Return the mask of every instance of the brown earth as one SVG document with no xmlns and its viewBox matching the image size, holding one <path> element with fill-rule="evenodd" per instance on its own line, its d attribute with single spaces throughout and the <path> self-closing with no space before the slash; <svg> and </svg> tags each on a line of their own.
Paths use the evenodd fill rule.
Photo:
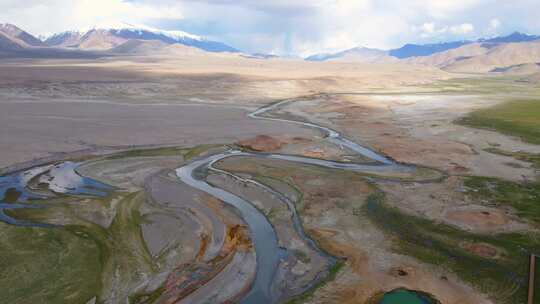
<svg viewBox="0 0 540 304">
<path fill-rule="evenodd" d="M 213 209 L 226 225 L 226 231 L 224 241 L 222 247 L 215 257 L 208 261 L 203 260 L 206 254 L 210 237 L 204 234 L 201 235 L 201 243 L 196 261 L 179 266 L 169 274 L 165 283 L 165 289 L 163 293 L 160 297 L 162 303 L 177 303 L 208 283 L 222 273 L 226 267 L 233 263 L 235 255 L 253 251 L 253 245 L 247 227 L 243 225 L 232 225 L 231 220 L 228 215 L 223 213 L 224 207 L 223 202 L 211 197 L 206 197 L 206 203 L 209 208 Z M 240 298 L 241 294 L 246 289 L 249 284 L 243 289 L 236 292 L 240 293 L 234 296 L 234 299 Z"/>
<path fill-rule="evenodd" d="M 278 150 L 282 147 L 285 143 L 274 137 L 266 135 L 259 135 L 255 137 L 250 139 L 238 141 L 237 144 L 242 147 L 251 150 L 261 152 L 270 152 Z"/>
<path fill-rule="evenodd" d="M 463 227 L 467 227 L 476 231 L 492 231 L 509 223 L 511 220 L 507 214 L 502 210 L 487 208 L 464 207 L 460 209 L 447 211 L 445 215 L 449 222 L 454 222 Z"/>
<path fill-rule="evenodd" d="M 476 243 L 466 243 L 461 245 L 464 249 L 476 255 L 487 258 L 493 258 L 497 256 L 498 254 L 498 250 L 494 247 L 488 244 Z"/>
<path fill-rule="evenodd" d="M 517 181 L 536 178 L 536 171 L 525 164 L 521 167 L 512 168 L 505 164 L 514 159 L 483 151 L 495 143 L 503 150 L 513 151 L 520 150 L 532 153 L 540 153 L 540 146 L 525 143 L 517 139 L 486 130 L 477 130 L 454 124 L 455 120 L 473 110 L 502 102 L 498 98 L 477 96 L 409 94 L 405 93 L 400 95 L 330 95 L 320 95 L 307 99 L 299 99 L 281 109 L 280 115 L 291 115 L 319 123 L 340 131 L 347 137 L 383 153 L 400 162 L 415 164 L 440 169 L 450 174 L 461 175 L 466 174 L 497 177 Z"/>
<path fill-rule="evenodd" d="M 311 130 L 284 123 L 256 121 L 244 116 L 261 105 L 272 101 L 326 91 L 345 91 L 351 87 L 396 89 L 406 84 L 431 83 L 434 79 L 447 78 L 448 74 L 436 69 L 394 64 L 309 63 L 299 60 L 263 60 L 242 58 L 225 54 L 209 56 L 196 56 L 184 54 L 180 56 L 133 56 L 84 60 L 62 60 L 58 59 L 38 60 L 24 59 L 2 60 L 0 64 L 0 109 L 3 133 L 0 148 L 3 152 L 0 167 L 30 161 L 37 158 L 50 157 L 58 153 L 117 146 L 129 147 L 162 144 L 193 145 L 205 143 L 229 143 L 262 134 L 272 135 L 287 134 L 309 138 L 314 134 Z M 201 104 L 199 110 L 194 104 Z"/>
<path fill-rule="evenodd" d="M 336 278 L 317 290 L 307 303 L 364 303 L 375 294 L 396 288 L 403 287 L 415 290 L 420 290 L 433 294 L 443 303 L 457 304 L 468 303 L 473 304 L 490 303 L 484 296 L 479 294 L 462 282 L 455 276 L 441 269 L 420 263 L 411 258 L 392 253 L 390 240 L 363 215 L 362 207 L 367 197 L 375 189 L 358 175 L 341 171 L 325 170 L 307 166 L 295 166 L 284 161 L 264 160 L 264 165 L 260 160 L 232 159 L 220 164 L 220 168 L 239 173 L 257 174 L 290 182 L 303 193 L 302 198 L 296 205 L 306 232 L 328 253 L 346 260 L 345 265 Z"/>
<path fill-rule="evenodd" d="M 456 72 L 477 73 L 489 72 L 497 68 L 505 68 L 528 63 L 535 63 L 540 62 L 540 44 L 537 40 L 532 42 L 492 44 L 482 43 L 474 43 L 465 45 L 458 48 L 436 53 L 432 55 L 423 57 L 417 57 L 406 60 L 408 63 L 436 66 L 448 71 Z"/>
</svg>

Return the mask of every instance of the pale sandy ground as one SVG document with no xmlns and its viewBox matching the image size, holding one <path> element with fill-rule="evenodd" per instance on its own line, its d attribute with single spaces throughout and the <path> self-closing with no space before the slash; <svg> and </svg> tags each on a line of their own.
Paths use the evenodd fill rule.
<svg viewBox="0 0 540 304">
<path fill-rule="evenodd" d="M 262 60 L 244 59 L 230 55 L 169 58 L 147 58 L 131 57 L 88 61 L 44 60 L 0 61 L 0 167 L 51 156 L 59 152 L 68 152 L 91 148 L 97 149 L 107 146 L 126 146 L 168 144 L 191 145 L 202 143 L 226 143 L 260 134 L 277 134 L 292 133 L 306 136 L 313 133 L 294 126 L 270 122 L 254 121 L 245 117 L 246 113 L 263 104 L 276 100 L 327 91 L 339 91 L 383 89 L 390 90 L 402 89 L 403 85 L 429 83 L 434 79 L 450 77 L 445 73 L 437 70 L 399 65 L 375 65 L 335 63 L 310 63 L 297 60 Z M 218 104 L 214 106 L 173 106 L 169 104 L 194 104 Z"/>
<path fill-rule="evenodd" d="M 93 61 L 0 61 L 0 98 L 7 100 L 92 100 L 137 103 L 179 103 L 192 102 L 263 103 L 275 100 L 322 92 L 365 91 L 383 88 L 385 92 L 397 89 L 403 90 L 405 85 L 431 83 L 434 79 L 451 77 L 447 73 L 434 69 L 397 64 L 392 65 L 384 64 L 375 65 L 338 63 L 315 63 L 296 60 L 259 60 L 230 57 L 177 58 L 179 59 L 131 57 L 124 59 Z"/>
<path fill-rule="evenodd" d="M 440 95 L 410 94 L 406 93 L 397 95 L 322 95 L 296 101 L 281 111 L 337 129 L 350 138 L 381 152 L 400 162 L 436 168 L 447 173 L 451 177 L 441 183 L 421 184 L 383 183 L 379 185 L 386 193 L 390 203 L 405 211 L 435 220 L 445 222 L 463 229 L 479 233 L 490 233 L 523 231 L 531 228 L 509 210 L 501 210 L 483 207 L 479 202 L 469 200 L 464 193 L 462 176 L 470 175 L 495 177 L 515 181 L 535 180 L 539 173 L 531 164 L 507 157 L 485 152 L 485 148 L 496 146 L 506 151 L 525 151 L 531 153 L 540 153 L 540 146 L 525 143 L 516 138 L 485 130 L 474 129 L 454 124 L 454 120 L 472 110 L 497 104 L 505 99 L 471 95 Z M 514 166 L 508 164 L 518 163 L 522 166 Z"/>
<path fill-rule="evenodd" d="M 513 139 L 451 125 L 451 120 L 478 106 L 485 106 L 492 103 L 472 96 L 460 98 L 422 97 L 381 97 L 378 93 L 396 92 L 409 93 L 428 90 L 418 86 L 454 76 L 437 70 L 403 65 L 376 65 L 337 63 L 310 63 L 292 60 L 253 60 L 224 55 L 192 58 L 145 58 L 129 57 L 119 60 L 81 61 L 48 61 L 0 62 L 0 167 L 66 152 L 88 149 L 103 150 L 113 147 L 160 145 L 180 145 L 189 146 L 206 143 L 231 143 L 261 134 L 312 138 L 318 134 L 312 130 L 289 124 L 248 119 L 245 115 L 262 104 L 280 99 L 326 92 L 366 92 L 372 94 L 352 97 L 330 95 L 307 100 L 290 107 L 295 115 L 303 114 L 310 120 L 335 127 L 353 139 L 383 152 L 400 161 L 435 167 L 454 174 L 475 174 L 499 176 L 515 180 L 532 174 L 530 169 L 506 168 L 492 158 L 486 160 L 478 153 L 488 142 L 495 141 L 503 148 L 519 144 Z M 379 288 L 378 282 L 386 282 L 386 287 L 409 286 L 416 289 L 435 280 L 438 273 L 413 260 L 402 256 L 390 259 L 412 266 L 417 272 L 407 278 L 390 278 L 386 267 L 395 264 L 379 260 L 391 254 L 377 256 L 378 249 L 388 247 L 380 230 L 343 236 L 343 243 L 367 244 L 348 248 L 352 256 L 363 256 L 357 260 L 359 273 L 373 278 L 360 296 L 365 297 Z M 435 186 L 421 187 L 426 197 L 414 195 L 417 191 L 400 186 L 382 188 L 389 194 L 390 202 L 431 218 L 438 218 L 448 215 L 448 220 L 459 226 L 462 215 L 461 196 L 452 197 L 460 184 L 443 184 L 440 189 Z M 432 283 L 430 291 L 441 292 L 440 298 L 457 300 L 448 303 L 480 303 L 489 302 L 452 277 L 456 286 L 444 287 L 449 283 Z M 494 212 L 494 227 L 469 225 L 467 229 L 475 231 L 496 231 L 519 230 L 524 226 Z M 347 282 L 363 279 L 348 271 L 338 277 L 331 287 L 347 288 Z M 340 215 L 336 225 L 342 231 L 358 224 L 353 216 Z M 421 209 L 438 199 L 429 195 L 441 193 L 440 203 L 432 208 Z M 467 301 L 458 301 L 460 296 L 455 290 L 466 291 Z M 325 224 L 322 220 L 311 223 L 314 229 Z M 520 144 L 523 150 L 533 151 L 537 148 Z M 506 226 L 497 226 L 497 220 Z M 322 296 L 321 301 L 332 299 Z"/>
<path fill-rule="evenodd" d="M 495 97 L 491 96 L 430 94 L 411 94 L 406 92 L 402 94 L 390 95 L 367 94 L 357 95 L 322 95 L 297 101 L 286 108 L 287 112 L 331 127 L 341 131 L 347 136 L 404 163 L 409 163 L 437 168 L 453 174 L 488 176 L 497 177 L 515 181 L 532 180 L 537 174 L 530 164 L 518 161 L 512 158 L 485 152 L 484 149 L 496 146 L 503 150 L 512 151 L 523 151 L 531 153 L 540 153 L 540 146 L 525 143 L 518 139 L 491 131 L 470 128 L 454 124 L 454 120 L 476 109 L 488 107 L 509 99 L 508 96 Z M 522 167 L 509 166 L 508 162 L 519 163 Z"/>
<path fill-rule="evenodd" d="M 439 183 L 407 183 L 377 182 L 378 187 L 386 193 L 387 203 L 405 212 L 457 227 L 477 234 L 490 234 L 531 231 L 535 229 L 517 216 L 511 208 L 485 206 L 464 194 L 463 176 L 471 175 L 488 176 L 517 181 L 532 180 L 539 175 L 529 163 L 519 162 L 523 167 L 508 166 L 517 160 L 488 153 L 482 149 L 497 146 L 504 150 L 540 153 L 540 146 L 524 143 L 518 139 L 490 131 L 473 129 L 453 124 L 454 120 L 473 110 L 492 106 L 513 96 L 488 96 L 465 94 L 422 94 L 407 92 L 393 95 L 372 94 L 350 95 L 322 94 L 305 98 L 300 98 L 276 110 L 277 116 L 300 120 L 307 120 L 339 130 L 349 138 L 382 152 L 401 162 L 436 168 L 447 173 L 449 177 Z M 433 293 L 444 303 L 493 303 L 488 297 L 469 287 L 453 275 L 447 275 L 438 268 L 419 263 L 413 259 L 385 251 L 388 241 L 379 230 L 367 225 L 353 232 L 355 224 L 347 222 L 347 215 L 334 213 L 325 208 L 317 219 L 304 217 L 305 228 L 321 232 L 316 239 L 323 240 L 334 239 L 328 245 L 349 258 L 362 257 L 351 263 L 353 267 L 340 273 L 335 281 L 330 283 L 317 292 L 311 303 L 363 303 L 366 298 L 378 291 L 401 287 L 420 289 Z M 464 244 L 479 254 L 498 254 L 498 249 L 480 244 Z M 406 269 L 409 274 L 405 277 L 395 275 L 393 269 Z M 345 240 L 335 237 L 344 231 L 349 232 Z M 325 185 L 325 191 L 331 191 L 328 181 Z"/>
<path fill-rule="evenodd" d="M 308 137 L 312 134 L 311 130 L 293 126 L 287 126 L 277 123 L 252 120 L 246 117 L 247 110 L 239 107 L 198 105 L 190 106 L 162 105 L 129 105 L 98 103 L 85 103 L 43 101 L 28 103 L 0 102 L 1 139 L 0 144 L 1 154 L 0 167 L 45 156 L 58 152 L 66 152 L 95 147 L 113 146 L 173 144 L 187 146 L 208 143 L 231 143 L 238 139 L 253 136 L 261 133 L 280 134 L 291 131 Z"/>
</svg>

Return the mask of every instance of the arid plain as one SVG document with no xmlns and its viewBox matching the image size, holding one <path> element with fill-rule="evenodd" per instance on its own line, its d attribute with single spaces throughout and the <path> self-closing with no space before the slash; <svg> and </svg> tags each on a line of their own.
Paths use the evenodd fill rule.
<svg viewBox="0 0 540 304">
<path fill-rule="evenodd" d="M 28 176 L 26 190 L 16 189 L 11 195 L 39 194 L 38 208 L 2 208 L 2 215 L 21 223 L 41 223 L 42 227 L 1 224 L 0 240 L 3 271 L 0 290 L 11 303 L 37 303 L 40 299 L 60 303 L 226 303 L 248 298 L 261 300 L 258 290 L 274 303 L 378 303 L 383 293 L 398 289 L 414 291 L 434 303 L 526 303 L 529 253 L 540 253 L 538 170 L 540 147 L 537 135 L 523 136 L 508 129 L 480 125 L 475 118 L 509 103 L 539 101 L 540 87 L 534 77 L 499 74 L 460 74 L 408 63 L 309 62 L 293 59 L 252 59 L 233 54 L 195 54 L 180 55 L 116 56 L 90 60 L 32 59 L 5 59 L 0 62 L 0 166 L 5 177 L 22 172 Z M 247 211 L 199 189 L 177 169 L 231 150 L 241 151 L 193 173 L 216 189 L 222 189 L 251 204 Z M 78 163 L 76 174 L 111 187 L 104 196 L 92 196 L 54 174 L 67 162 Z M 255 227 L 255 212 L 266 220 L 277 243 L 275 267 L 256 258 L 262 254 L 254 229 L 263 235 L 266 227 Z M 375 151 L 383 160 L 372 159 L 310 124 L 335 130 L 347 139 Z M 275 271 L 269 282 L 259 279 L 258 272 Z M 276 105 L 255 116 L 249 114 L 270 103 Z M 300 161 L 278 156 L 302 156 Z M 41 241 L 29 242 L 29 234 Z"/>
</svg>

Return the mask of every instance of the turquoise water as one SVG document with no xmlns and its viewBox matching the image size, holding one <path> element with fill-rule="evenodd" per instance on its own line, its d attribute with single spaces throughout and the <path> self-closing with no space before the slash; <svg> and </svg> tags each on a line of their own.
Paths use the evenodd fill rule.
<svg viewBox="0 0 540 304">
<path fill-rule="evenodd" d="M 425 296 L 415 292 L 403 289 L 398 289 L 385 294 L 379 304 L 432 304 L 432 301 Z"/>
</svg>

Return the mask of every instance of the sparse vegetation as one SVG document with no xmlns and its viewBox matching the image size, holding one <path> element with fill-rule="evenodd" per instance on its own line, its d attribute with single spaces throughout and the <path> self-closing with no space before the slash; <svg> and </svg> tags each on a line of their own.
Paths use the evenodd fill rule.
<svg viewBox="0 0 540 304">
<path fill-rule="evenodd" d="M 370 219 L 385 232 L 392 236 L 395 245 L 394 249 L 400 253 L 412 256 L 423 262 L 438 266 L 456 274 L 462 279 L 470 283 L 480 291 L 488 294 L 499 303 L 520 303 L 527 297 L 528 257 L 530 252 L 539 252 L 540 246 L 538 235 L 530 234 L 517 234 L 481 235 L 469 233 L 447 225 L 436 223 L 430 220 L 406 214 L 395 208 L 387 206 L 384 202 L 384 196 L 381 192 L 370 196 L 365 208 L 365 212 Z M 500 251 L 499 256 L 494 258 L 483 257 L 472 253 L 462 247 L 463 242 L 489 244 Z"/>
<path fill-rule="evenodd" d="M 3 258 L 0 262 L 4 276 L 0 277 L 3 294 L 13 293 L 13 301 L 19 303 L 84 303 L 94 297 L 99 301 L 110 296 L 112 288 L 119 297 L 129 292 L 131 287 L 138 282 L 141 273 L 151 274 L 158 270 L 150 254 L 142 235 L 141 226 L 144 220 L 139 211 L 145 197 L 140 192 L 136 193 L 116 195 L 119 200 L 116 206 L 116 215 L 109 227 L 103 227 L 85 219 L 79 215 L 78 210 L 87 208 L 91 203 L 98 211 L 104 205 L 110 205 L 110 198 L 98 199 L 87 202 L 68 202 L 64 199 L 58 199 L 48 202 L 49 208 L 10 210 L 10 216 L 34 222 L 48 223 L 59 214 L 65 215 L 67 226 L 52 228 L 25 228 L 1 224 L 3 229 L 0 233 L 0 252 Z M 34 289 L 30 292 L 24 288 L 19 287 L 24 285 Z M 50 285 L 51 280 L 56 283 Z"/>
<path fill-rule="evenodd" d="M 117 153 L 107 158 L 110 159 L 119 159 L 131 157 L 141 157 L 164 156 L 180 156 L 184 154 L 186 149 L 178 147 L 167 147 L 163 148 L 159 148 L 139 149 L 131 150 L 123 152 Z"/>
<path fill-rule="evenodd" d="M 103 268 L 101 245 L 93 238 L 79 231 L 77 227 L 59 228 L 32 228 L 18 227 L 0 223 L 0 268 L 2 269 L 0 277 L 0 288 L 2 295 L 2 303 L 85 303 L 94 297 L 99 295 L 102 289 L 101 272 Z"/>
<path fill-rule="evenodd" d="M 488 129 L 500 132 L 507 135 L 516 136 L 527 142 L 535 144 L 540 144 L 540 100 L 518 100 L 508 102 L 486 109 L 478 110 L 471 113 L 467 116 L 457 121 L 459 123 L 471 127 Z"/>
<path fill-rule="evenodd" d="M 438 94 L 443 93 L 468 93 L 475 94 L 490 95 L 511 92 L 518 92 L 536 96 L 540 95 L 540 88 L 532 86 L 526 82 L 520 81 L 520 77 L 510 76 L 500 76 L 498 77 L 486 77 L 464 78 L 456 78 L 439 81 L 426 85 L 426 88 L 436 90 Z"/>
<path fill-rule="evenodd" d="M 518 160 L 531 163 L 536 169 L 540 170 L 540 154 L 529 153 L 521 151 L 516 152 L 512 152 L 503 150 L 496 148 L 493 147 L 485 149 L 485 151 L 491 153 L 505 156 L 512 157 Z"/>
<path fill-rule="evenodd" d="M 466 193 L 478 203 L 493 206 L 509 206 L 513 208 L 519 217 L 527 219 L 536 224 L 540 224 L 540 190 L 540 182 L 520 183 L 507 181 L 495 178 L 483 177 L 466 177 L 464 183 L 466 189 Z"/>
<path fill-rule="evenodd" d="M 332 266 L 329 270 L 329 273 L 324 280 L 321 281 L 306 292 L 291 299 L 286 304 L 300 304 L 305 302 L 312 298 L 316 291 L 323 286 L 328 282 L 333 281 L 337 275 L 345 265 L 345 260 L 337 260 Z"/>
<path fill-rule="evenodd" d="M 202 153 L 207 151 L 213 148 L 217 148 L 223 146 L 218 144 L 213 145 L 209 144 L 210 145 L 201 145 L 186 149 L 184 149 L 185 153 L 183 155 L 185 160 L 187 161 L 202 154 Z"/>
<path fill-rule="evenodd" d="M 187 160 L 189 160 L 205 151 L 210 149 L 219 147 L 224 145 L 214 144 L 209 144 L 207 145 L 201 145 L 190 148 L 176 147 L 163 147 L 159 148 L 137 149 L 127 151 L 114 154 L 108 157 L 108 159 L 119 159 L 131 157 L 144 157 L 167 156 L 183 156 Z"/>
<path fill-rule="evenodd" d="M 309 263 L 311 260 L 308 254 L 301 250 L 293 250 L 292 252 L 296 258 L 302 262 L 303 263 Z"/>
</svg>

